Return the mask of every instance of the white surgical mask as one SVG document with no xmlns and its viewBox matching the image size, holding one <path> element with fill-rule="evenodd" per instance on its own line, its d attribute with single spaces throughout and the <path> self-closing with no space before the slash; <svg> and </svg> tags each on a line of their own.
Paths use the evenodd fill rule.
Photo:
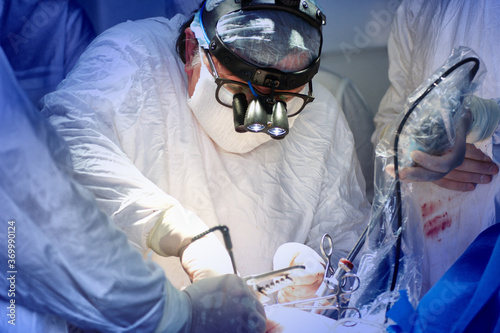
<svg viewBox="0 0 500 333">
<path fill-rule="evenodd" d="M 214 78 L 202 59 L 200 59 L 201 64 L 200 75 L 193 94 L 187 102 L 201 126 L 208 135 L 218 146 L 227 151 L 233 153 L 246 153 L 254 149 L 264 143 L 272 139 L 270 136 L 264 133 L 239 133 L 234 130 L 233 110 L 218 103 L 215 96 L 217 85 Z M 200 48 L 200 57 L 203 52 Z"/>
</svg>

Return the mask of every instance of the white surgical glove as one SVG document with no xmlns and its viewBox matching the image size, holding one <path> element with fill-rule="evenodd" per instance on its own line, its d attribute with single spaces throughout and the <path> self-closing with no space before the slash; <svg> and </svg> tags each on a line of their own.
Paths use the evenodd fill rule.
<svg viewBox="0 0 500 333">
<path fill-rule="evenodd" d="M 172 206 L 162 215 L 148 236 L 148 246 L 159 255 L 166 256 L 176 256 L 181 258 L 181 262 L 184 269 L 192 281 L 196 281 L 206 277 L 228 274 L 234 273 L 229 255 L 221 242 L 216 238 L 214 234 L 209 234 L 191 243 L 192 238 L 209 229 L 197 215 L 190 211 L 177 206 Z"/>
<path fill-rule="evenodd" d="M 500 121 L 500 108 L 496 101 L 489 99 L 483 99 L 472 95 L 470 102 L 470 110 L 472 118 L 472 122 L 467 133 L 467 143 L 473 143 L 482 141 L 492 136 Z"/>
<path fill-rule="evenodd" d="M 262 305 L 241 278 L 233 274 L 223 276 L 207 278 L 190 285 L 182 291 L 177 290 L 167 283 L 166 290 L 165 304 L 162 318 L 154 333 L 180 332 L 185 333 L 204 333 L 265 332 L 266 326 L 266 316 Z"/>
<path fill-rule="evenodd" d="M 315 293 L 322 283 L 326 265 L 323 259 L 311 248 L 303 244 L 291 242 L 281 245 L 277 250 L 273 259 L 273 269 L 275 270 L 296 265 L 301 265 L 305 266 L 305 270 L 301 270 L 293 271 L 290 276 L 294 284 L 283 288 L 278 293 L 278 299 L 279 303 L 283 303 L 288 302 L 316 297 Z"/>
</svg>

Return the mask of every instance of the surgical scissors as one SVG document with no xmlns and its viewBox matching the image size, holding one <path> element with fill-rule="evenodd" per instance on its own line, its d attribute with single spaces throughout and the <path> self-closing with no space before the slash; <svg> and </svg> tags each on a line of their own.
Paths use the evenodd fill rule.
<svg viewBox="0 0 500 333">
<path fill-rule="evenodd" d="M 333 239 L 329 234 L 325 233 L 322 237 L 320 243 L 320 250 L 323 257 L 326 261 L 323 283 L 316 293 L 317 297 L 285 303 L 274 304 L 268 306 L 275 307 L 292 307 L 304 310 L 309 310 L 315 312 L 322 309 L 322 314 L 329 317 L 338 319 L 343 318 L 349 311 L 349 317 L 361 317 L 359 310 L 355 308 L 348 307 L 351 294 L 358 290 L 360 283 L 359 277 L 355 274 L 350 273 L 353 267 L 351 262 L 344 258 L 340 258 L 337 269 L 332 266 L 333 244 Z"/>
<path fill-rule="evenodd" d="M 331 318 L 338 319 L 343 318 L 349 311 L 349 317 L 354 317 L 361 318 L 361 314 L 359 310 L 348 306 L 349 300 L 352 293 L 359 289 L 360 282 L 359 277 L 354 274 L 346 273 L 341 278 L 339 283 L 334 285 L 332 292 L 326 295 L 316 297 L 308 299 L 270 305 L 272 307 L 292 307 L 303 310 L 309 310 L 315 312 L 322 309 L 322 314 Z"/>
<path fill-rule="evenodd" d="M 326 282 L 326 279 L 334 273 L 334 270 L 331 264 L 331 259 L 333 252 L 333 241 L 330 235 L 326 233 L 321 237 L 320 249 L 322 254 L 326 262 L 326 266 L 324 275 L 324 279 Z"/>
</svg>

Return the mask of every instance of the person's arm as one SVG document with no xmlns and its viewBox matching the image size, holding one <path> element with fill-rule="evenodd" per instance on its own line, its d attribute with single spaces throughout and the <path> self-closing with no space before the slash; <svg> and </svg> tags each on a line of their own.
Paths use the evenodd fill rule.
<svg viewBox="0 0 500 333">
<path fill-rule="evenodd" d="M 416 163 L 415 167 L 405 169 L 400 172 L 401 179 L 420 181 L 432 181 L 438 185 L 452 190 L 467 191 L 473 190 L 476 184 L 490 182 L 493 175 L 498 174 L 498 168 L 491 158 L 474 146 L 492 137 L 498 127 L 500 119 L 500 107 L 496 100 L 479 98 L 472 95 L 467 111 L 457 124 L 456 135 L 454 144 L 449 151 L 440 156 L 433 156 L 421 151 L 416 150 L 411 153 L 412 160 Z"/>
<path fill-rule="evenodd" d="M 52 323 L 60 318 L 80 328 L 109 332 L 185 332 L 198 333 L 227 331 L 232 332 L 242 331 L 265 332 L 265 316 L 263 308 L 243 280 L 234 274 L 205 279 L 189 286 L 182 292 L 176 289 L 167 281 L 161 268 L 153 263 L 144 261 L 139 253 L 131 247 L 123 233 L 115 228 L 97 206 L 93 196 L 71 178 L 72 172 L 67 166 L 68 150 L 65 143 L 22 93 L 0 48 L 0 75 L 2 82 L 0 93 L 2 108 L 0 115 L 0 138 L 3 143 L 0 148 L 0 217 L 7 231 L 0 240 L 0 245 L 5 251 L 1 253 L 2 271 L 9 275 L 0 280 L 0 285 L 6 292 L 0 296 L 0 303 L 12 305 L 19 321 L 27 320 L 25 308 L 39 314 L 50 314 Z M 37 327 L 29 327 L 31 331 L 47 326 L 42 322 L 28 321 Z M 23 321 L 21 327 L 29 326 Z"/>
<path fill-rule="evenodd" d="M 71 179 L 71 172 L 65 163 L 68 151 L 62 140 L 22 94 L 13 77 L 5 68 L 6 60 L 0 68 L 3 83 L 1 92 L 2 110 L 0 114 L 0 133 L 2 144 L 0 148 L 0 219 L 10 234 L 11 257 L 7 259 L 7 232 L 0 241 L 3 249 L 2 262 L 10 261 L 10 270 L 15 277 L 15 293 L 11 295 L 17 305 L 26 307 L 37 312 L 53 314 L 84 328 L 89 327 L 105 332 L 124 332 L 153 331 L 160 320 L 166 297 L 177 305 L 170 313 L 181 322 L 187 320 L 189 304 L 182 300 L 182 294 L 165 281 L 164 274 L 158 266 L 145 263 L 139 253 L 130 247 L 124 235 L 110 224 L 106 216 L 98 210 L 92 195 Z M 7 290 L 8 279 L 2 278 L 2 289 Z"/>
<path fill-rule="evenodd" d="M 392 122 L 403 110 L 407 98 L 420 82 L 411 82 L 410 72 L 415 65 L 417 60 L 423 63 L 426 59 L 412 59 L 412 49 L 419 46 L 414 44 L 414 34 L 420 31 L 414 26 L 419 26 L 413 20 L 418 18 L 417 12 L 412 8 L 410 3 L 407 1 L 402 3 L 398 9 L 393 22 L 388 42 L 389 64 L 389 79 L 391 83 L 379 106 L 379 110 L 374 119 L 376 129 L 372 137 L 372 142 L 376 145 Z M 465 146 L 465 158 L 459 160 L 463 161 L 450 171 L 448 167 L 451 160 L 458 161 L 451 155 L 440 157 L 430 157 L 417 152 L 413 153 L 419 161 L 424 163 L 421 168 L 408 170 L 401 175 L 409 180 L 418 181 L 432 181 L 437 185 L 448 189 L 460 191 L 469 191 L 474 189 L 476 185 L 489 183 L 494 175 L 498 172 L 498 168 L 488 156 L 470 144 Z M 453 153 L 457 153 L 459 149 L 455 149 Z"/>
<path fill-rule="evenodd" d="M 45 97 L 43 111 L 69 145 L 76 180 L 89 189 L 95 195 L 100 207 L 127 236 L 130 242 L 142 251 L 151 248 L 160 255 L 182 257 L 183 266 L 193 280 L 212 275 L 233 272 L 229 257 L 223 246 L 214 235 L 209 235 L 198 241 L 189 251 L 184 252 L 192 238 L 207 229 L 205 223 L 153 183 L 134 164 L 143 164 L 145 168 L 156 161 L 141 159 L 141 153 L 155 145 L 161 145 L 157 138 L 166 138 L 167 134 L 155 136 L 156 140 L 148 140 L 152 132 L 165 129 L 160 125 L 166 120 L 165 111 L 158 105 L 154 114 L 143 112 L 144 105 L 158 102 L 158 90 L 167 89 L 168 77 L 154 75 L 160 56 L 173 70 L 177 69 L 175 54 L 151 54 L 156 48 L 152 40 L 148 38 L 148 29 L 162 29 L 163 25 L 151 21 L 139 24 L 132 22 L 119 25 L 103 33 L 96 39 L 82 56 L 73 71 L 56 91 Z M 205 260 L 207 251 L 201 251 L 200 247 L 218 253 Z M 144 122 L 149 125 L 151 133 L 143 133 L 139 129 L 144 128 Z M 166 80 L 162 85 L 155 81 L 155 77 Z M 173 33 L 166 29 L 162 33 Z"/>
<path fill-rule="evenodd" d="M 441 156 L 432 156 L 416 151 L 412 154 L 412 159 L 418 164 L 425 167 L 429 171 L 426 176 L 420 172 L 410 175 L 410 170 L 403 171 L 402 179 L 412 180 L 427 181 L 432 178 L 437 180 L 431 181 L 435 184 L 441 187 L 457 191 L 470 191 L 474 190 L 477 184 L 486 184 L 491 182 L 493 176 L 497 174 L 499 170 L 497 165 L 493 162 L 491 158 L 472 144 L 466 144 L 464 158 L 462 162 L 459 166 L 448 172 L 443 167 L 446 163 Z M 430 173 L 436 175 L 436 177 L 429 178 Z M 443 158 L 448 160 L 448 157 Z"/>
<path fill-rule="evenodd" d="M 380 103 L 379 108 L 374 118 L 375 130 L 372 136 L 372 142 L 375 147 L 382 137 L 385 131 L 404 109 L 404 105 L 408 96 L 414 90 L 410 86 L 411 53 L 413 46 L 413 33 L 409 24 L 407 15 L 409 10 L 407 2 L 403 2 L 398 8 L 392 24 L 387 45 L 388 49 L 389 65 L 388 74 L 390 85 Z"/>
</svg>

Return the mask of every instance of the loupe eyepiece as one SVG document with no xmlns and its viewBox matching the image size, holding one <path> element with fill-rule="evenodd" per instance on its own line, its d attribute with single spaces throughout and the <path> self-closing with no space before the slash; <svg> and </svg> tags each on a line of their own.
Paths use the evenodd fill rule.
<svg viewBox="0 0 500 333">
<path fill-rule="evenodd" d="M 267 126 L 267 114 L 261 102 L 257 98 L 252 100 L 249 104 L 245 117 L 244 121 L 244 125 L 247 130 L 253 132 L 260 132 L 264 130 Z"/>
<path fill-rule="evenodd" d="M 271 125 L 267 132 L 272 138 L 277 139 L 282 139 L 288 134 L 289 130 L 289 126 L 286 107 L 285 103 L 281 101 L 278 101 L 274 104 L 271 121 Z"/>
<path fill-rule="evenodd" d="M 245 115 L 247 110 L 248 104 L 245 93 L 238 93 L 233 96 L 232 108 L 233 106 L 233 114 L 235 131 L 241 133 L 248 132 L 244 124 L 245 120 Z"/>
</svg>

